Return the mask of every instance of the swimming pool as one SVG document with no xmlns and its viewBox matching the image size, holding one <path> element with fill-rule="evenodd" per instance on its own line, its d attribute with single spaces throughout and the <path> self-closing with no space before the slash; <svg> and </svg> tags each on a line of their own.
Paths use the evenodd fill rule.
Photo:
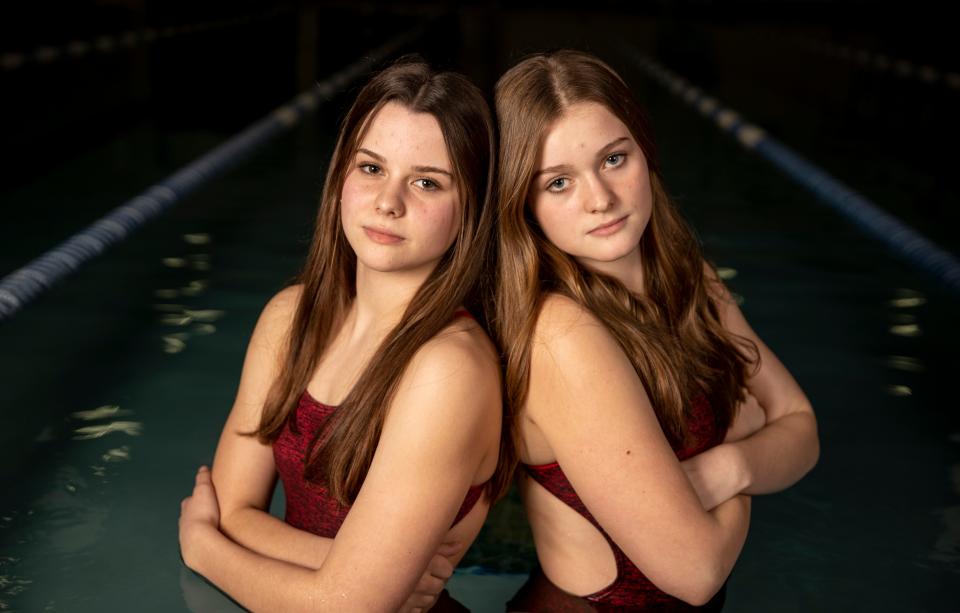
<svg viewBox="0 0 960 613">
<path fill-rule="evenodd" d="M 188 494 L 196 465 L 210 460 L 235 389 L 246 342 L 260 308 L 295 272 L 304 253 L 333 128 L 333 117 L 322 113 L 56 289 L 0 329 L 0 362 L 4 393 L 0 415 L 0 608 L 26 611 L 237 610 L 235 605 L 179 564 L 176 527 L 180 499 Z M 821 206 L 813 198 L 639 76 L 627 75 L 637 84 L 654 120 L 668 185 L 700 233 L 709 257 L 719 265 L 755 329 L 793 371 L 818 411 L 823 449 L 820 464 L 802 483 L 784 493 L 755 499 L 750 538 L 730 581 L 727 611 L 952 610 L 960 607 L 955 586 L 960 564 L 960 426 L 950 385 L 958 366 L 956 300 Z M 532 550 L 518 503 L 513 497 L 497 507 L 450 588 L 476 610 L 499 610 L 532 563 Z"/>
</svg>

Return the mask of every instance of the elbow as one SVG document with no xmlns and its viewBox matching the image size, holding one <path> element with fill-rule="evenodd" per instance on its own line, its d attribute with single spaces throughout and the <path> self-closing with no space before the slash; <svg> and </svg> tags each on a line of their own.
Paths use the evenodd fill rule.
<svg viewBox="0 0 960 613">
<path fill-rule="evenodd" d="M 820 456 L 820 444 L 817 423 L 812 411 L 809 414 L 809 434 L 805 446 L 807 450 L 806 459 L 807 460 L 804 472 L 806 474 L 815 467 L 819 460 Z"/>
<path fill-rule="evenodd" d="M 661 577 L 658 582 L 648 575 L 658 588 L 670 595 L 693 606 L 702 606 L 706 604 L 717 594 L 724 584 L 729 573 L 730 568 L 724 568 L 720 562 L 697 560 L 696 562 L 682 565 L 682 573 L 672 573 L 671 577 Z"/>
<path fill-rule="evenodd" d="M 673 595 L 679 599 L 693 606 L 702 606 L 707 604 L 720 590 L 726 581 L 727 575 L 718 565 L 706 565 L 689 575 L 687 583 L 682 589 Z"/>
<path fill-rule="evenodd" d="M 236 542 L 243 543 L 241 536 L 246 515 L 245 511 L 251 507 L 235 506 L 228 508 L 221 508 L 220 513 L 219 528 L 221 532 Z"/>
</svg>

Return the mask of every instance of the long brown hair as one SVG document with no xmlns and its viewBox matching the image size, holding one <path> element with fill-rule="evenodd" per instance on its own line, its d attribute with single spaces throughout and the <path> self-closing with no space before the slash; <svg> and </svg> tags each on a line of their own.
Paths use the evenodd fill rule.
<svg viewBox="0 0 960 613">
<path fill-rule="evenodd" d="M 498 197 L 499 215 L 499 242 L 495 328 L 506 355 L 506 389 L 513 422 L 525 403 L 529 382 L 531 343 L 544 295 L 551 292 L 569 297 L 596 315 L 623 348 L 644 386 L 667 438 L 676 446 L 687 442 L 689 409 L 693 400 L 704 394 L 710 402 L 719 427 L 724 429 L 731 423 L 751 363 L 759 363 L 755 345 L 724 330 L 704 272 L 702 252 L 693 232 L 666 194 L 659 174 L 656 151 L 647 119 L 624 82 L 609 66 L 590 54 L 568 50 L 530 56 L 506 72 L 496 85 L 496 108 L 500 131 Z M 603 105 L 625 124 L 647 159 L 653 202 L 651 218 L 639 241 L 645 284 L 643 295 L 635 295 L 616 278 L 586 268 L 547 239 L 534 218 L 528 202 L 529 190 L 544 134 L 571 104 L 591 101 Z"/>
<path fill-rule="evenodd" d="M 490 205 L 495 157 L 494 126 L 489 108 L 479 90 L 463 76 L 448 72 L 436 72 L 422 62 L 406 58 L 375 75 L 361 90 L 344 118 L 326 177 L 308 258 L 297 280 L 303 287 L 287 338 L 282 367 L 267 396 L 256 435 L 263 442 L 273 442 L 287 423 L 296 431 L 295 406 L 355 296 L 356 257 L 345 238 L 340 219 L 340 193 L 369 120 L 388 102 L 400 103 L 412 112 L 432 114 L 439 122 L 453 169 L 461 206 L 460 231 L 453 244 L 409 302 L 399 323 L 388 333 L 347 396 L 322 429 L 314 434 L 305 463 L 305 477 L 326 486 L 330 494 L 343 504 L 353 503 L 368 471 L 381 434 L 385 415 L 403 374 L 415 352 L 449 324 L 458 306 L 468 302 L 484 263 L 494 224 L 494 207 Z M 486 490 L 492 499 L 499 497 L 509 484 L 510 476 L 500 463 Z"/>
</svg>

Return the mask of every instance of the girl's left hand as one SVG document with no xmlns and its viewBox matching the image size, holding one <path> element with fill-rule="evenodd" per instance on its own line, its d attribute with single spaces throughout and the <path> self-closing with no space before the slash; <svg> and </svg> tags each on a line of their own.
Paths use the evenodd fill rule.
<svg viewBox="0 0 960 613">
<path fill-rule="evenodd" d="M 210 470 L 205 466 L 201 466 L 196 476 L 195 485 L 192 495 L 184 499 L 181 503 L 181 512 L 179 522 L 179 538 L 181 553 L 185 564 L 192 569 L 196 570 L 194 566 L 195 556 L 198 545 L 204 534 L 211 530 L 218 531 L 219 527 L 220 513 L 215 489 L 212 482 Z"/>
</svg>

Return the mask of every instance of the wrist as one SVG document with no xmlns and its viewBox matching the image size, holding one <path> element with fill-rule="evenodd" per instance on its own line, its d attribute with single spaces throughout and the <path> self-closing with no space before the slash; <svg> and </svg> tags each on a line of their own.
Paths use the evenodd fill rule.
<svg viewBox="0 0 960 613">
<path fill-rule="evenodd" d="M 752 485 L 753 479 L 749 464 L 745 456 L 742 452 L 738 444 L 725 445 L 728 449 L 728 458 L 731 476 L 734 482 L 734 488 L 737 493 L 742 493 Z"/>
<path fill-rule="evenodd" d="M 188 532 L 182 544 L 182 555 L 184 563 L 192 570 L 204 576 L 204 562 L 206 558 L 206 553 L 213 544 L 215 539 L 222 536 L 216 528 L 209 524 L 197 522 Z"/>
</svg>

